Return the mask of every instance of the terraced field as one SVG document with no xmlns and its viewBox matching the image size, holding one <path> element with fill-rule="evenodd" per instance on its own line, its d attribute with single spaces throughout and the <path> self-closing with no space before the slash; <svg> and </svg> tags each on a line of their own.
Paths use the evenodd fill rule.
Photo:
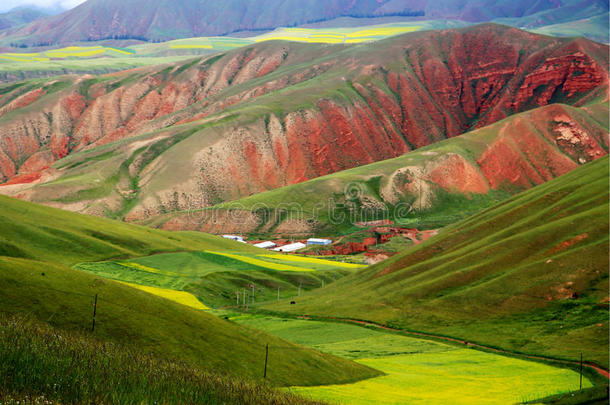
<svg viewBox="0 0 610 405">
<path fill-rule="evenodd" d="M 436 26 L 437 22 L 426 22 L 422 24 L 399 23 L 393 24 L 374 25 L 367 27 L 354 27 L 318 29 L 314 28 L 279 28 L 268 33 L 256 36 L 244 38 L 230 37 L 199 37 L 179 39 L 160 43 L 147 43 L 125 47 L 116 47 L 103 45 L 81 46 L 73 46 L 54 49 L 47 49 L 37 52 L 9 52 L 0 54 L 0 67 L 10 69 L 11 65 L 33 63 L 45 67 L 41 62 L 90 59 L 95 58 L 103 65 L 108 62 L 99 59 L 104 58 L 121 58 L 135 64 L 131 58 L 205 54 L 226 51 L 264 41 L 281 40 L 300 42 L 328 44 L 350 44 L 374 41 L 430 27 Z M 149 63 L 163 63 L 152 59 Z"/>
<path fill-rule="evenodd" d="M 286 255 L 266 253 L 262 250 L 258 253 L 215 251 L 185 252 L 161 254 L 126 260 L 81 263 L 76 265 L 76 269 L 114 280 L 125 282 L 177 302 L 205 306 L 209 305 L 215 307 L 233 305 L 237 303 L 237 293 L 239 292 L 239 302 L 248 305 L 277 299 L 278 288 L 280 292 L 280 298 L 289 298 L 297 294 L 300 286 L 302 291 L 310 290 L 341 277 L 364 266 L 355 264 Z"/>
<path fill-rule="evenodd" d="M 579 375 L 574 371 L 460 347 L 387 333 L 345 324 L 245 315 L 238 315 L 229 318 L 237 323 L 256 328 L 305 346 L 353 360 L 384 372 L 386 375 L 351 384 L 314 387 L 292 387 L 290 391 L 313 399 L 346 404 L 395 404 L 399 403 L 430 404 L 505 404 L 537 399 L 561 392 L 577 390 L 579 386 Z M 591 387 L 591 383 L 585 378 L 583 388 Z"/>
<path fill-rule="evenodd" d="M 350 44 L 374 41 L 392 36 L 420 30 L 424 26 L 413 24 L 400 24 L 398 25 L 384 25 L 365 27 L 316 29 L 310 28 L 283 28 L 252 38 L 256 42 L 260 42 L 272 40 L 282 40 L 312 43 L 341 44 Z"/>
<path fill-rule="evenodd" d="M 42 62 L 54 59 L 83 58 L 106 56 L 130 56 L 136 53 L 132 50 L 103 46 L 92 46 L 86 47 L 72 46 L 68 47 L 33 53 L 8 53 L 0 54 L 0 59 L 11 61 L 24 62 Z"/>
</svg>

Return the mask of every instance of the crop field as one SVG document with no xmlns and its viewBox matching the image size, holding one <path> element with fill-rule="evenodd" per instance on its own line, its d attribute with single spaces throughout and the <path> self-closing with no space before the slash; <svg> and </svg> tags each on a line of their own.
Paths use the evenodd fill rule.
<svg viewBox="0 0 610 405">
<path fill-rule="evenodd" d="M 164 298 L 189 307 L 202 310 L 206 310 L 210 308 L 203 304 L 193 295 L 189 293 L 183 291 L 179 291 L 168 289 L 164 289 L 156 287 L 145 286 L 129 283 L 122 282 L 122 283 L 157 296 Z"/>
<path fill-rule="evenodd" d="M 409 403 L 436 404 L 505 404 L 537 399 L 562 392 L 579 389 L 579 375 L 574 371 L 455 346 L 377 331 L 353 325 L 246 315 L 240 315 L 230 318 L 235 322 L 265 331 L 288 340 L 325 352 L 350 359 L 384 372 L 386 375 L 351 384 L 310 387 L 292 387 L 290 391 L 317 400 L 350 404 L 386 404 Z M 588 380 L 584 379 L 583 388 L 593 386 Z"/>
<path fill-rule="evenodd" d="M 329 28 L 319 29 L 279 28 L 269 33 L 247 38 L 225 37 L 199 37 L 179 39 L 160 43 L 147 43 L 121 48 L 102 45 L 84 46 L 73 46 L 36 52 L 0 53 L 0 70 L 16 71 L 23 69 L 30 70 L 34 67 L 44 70 L 55 71 L 62 73 L 61 69 L 74 71 L 89 70 L 97 72 L 104 68 L 109 71 L 176 61 L 192 55 L 207 54 L 226 51 L 260 42 L 275 40 L 329 44 L 352 44 L 375 41 L 392 36 L 420 30 L 426 26 L 402 23 L 364 27 Z M 81 62 L 93 59 L 94 64 L 88 65 Z"/>
<path fill-rule="evenodd" d="M 303 290 L 319 287 L 364 266 L 355 264 L 278 254 L 241 252 L 233 253 L 218 251 L 203 251 L 160 254 L 132 259 L 81 263 L 74 268 L 106 278 L 146 288 L 150 292 L 178 302 L 199 305 L 224 306 L 237 304 L 236 293 L 240 292 L 240 303 L 244 304 L 244 295 L 248 294 L 246 304 L 250 305 L 277 299 L 278 288 L 281 298 L 290 298 L 297 293 L 300 285 Z M 189 298 L 181 294 L 188 294 Z"/>
<path fill-rule="evenodd" d="M 35 53 L 6 53 L 0 54 L 0 60 L 14 61 L 19 62 L 40 62 L 49 61 L 53 59 L 84 58 L 107 56 L 131 56 L 135 53 L 133 50 L 129 49 L 101 46 L 94 46 L 86 47 L 73 46 Z"/>
<path fill-rule="evenodd" d="M 337 44 L 350 44 L 374 41 L 392 36 L 417 31 L 423 27 L 419 25 L 407 25 L 385 26 L 380 25 L 366 28 L 340 28 L 318 29 L 296 28 L 281 28 L 254 38 L 254 41 L 259 42 L 274 40 L 281 40 L 314 43 Z"/>
</svg>

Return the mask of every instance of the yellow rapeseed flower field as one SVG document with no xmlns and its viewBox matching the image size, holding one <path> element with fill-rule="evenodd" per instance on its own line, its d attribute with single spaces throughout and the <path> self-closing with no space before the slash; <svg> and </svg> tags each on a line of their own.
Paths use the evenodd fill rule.
<svg viewBox="0 0 610 405">
<path fill-rule="evenodd" d="M 201 310 L 208 310 L 209 308 L 198 300 L 193 294 L 187 292 L 148 286 L 144 286 L 120 281 L 117 281 L 121 283 L 146 292 L 175 302 L 186 306 Z"/>
<path fill-rule="evenodd" d="M 270 262 L 258 259 L 252 257 L 235 254 L 226 253 L 222 252 L 207 252 L 235 259 L 243 262 L 270 269 L 280 271 L 287 271 L 310 272 L 315 270 L 303 267 L 299 267 Z"/>
<path fill-rule="evenodd" d="M 289 255 L 265 254 L 258 256 L 262 257 L 266 257 L 284 261 L 288 261 L 305 263 L 318 264 L 323 264 L 336 267 L 351 268 L 355 269 L 365 267 L 365 266 L 357 264 L 351 263 L 346 263 L 303 256 Z"/>
</svg>

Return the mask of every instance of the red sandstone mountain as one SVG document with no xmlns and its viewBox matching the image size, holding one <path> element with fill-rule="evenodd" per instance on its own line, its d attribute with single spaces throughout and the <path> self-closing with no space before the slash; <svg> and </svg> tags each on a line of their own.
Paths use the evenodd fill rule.
<svg viewBox="0 0 610 405">
<path fill-rule="evenodd" d="M 191 210 L 164 215 L 147 222 L 167 230 L 193 230 L 211 233 L 240 233 L 261 232 L 282 235 L 307 235 L 319 233 L 333 233 L 339 227 L 382 218 L 396 220 L 396 216 L 418 219 L 432 217 L 438 226 L 454 222 L 459 218 L 497 203 L 508 197 L 572 171 L 582 165 L 607 155 L 609 144 L 608 104 L 599 104 L 578 108 L 554 104 L 517 114 L 494 124 L 395 158 L 321 177 L 302 183 L 258 194 L 222 205 L 206 212 Z M 337 221 L 342 215 L 340 210 L 330 219 L 328 212 L 340 206 L 350 207 L 353 214 Z M 299 203 L 298 210 L 294 209 L 292 203 Z M 260 210 L 261 204 L 265 205 L 266 210 Z"/>
<path fill-rule="evenodd" d="M 66 77 L 47 82 L 31 81 L 4 87 L 0 101 L 0 179 L 17 185 L 1 187 L 2 192 L 89 213 L 139 219 L 199 204 L 210 205 L 404 154 L 412 150 L 495 122 L 514 113 L 557 102 L 579 106 L 608 97 L 608 47 L 582 39 L 566 40 L 544 37 L 497 25 L 481 25 L 469 29 L 415 33 L 360 46 L 319 46 L 277 42 L 260 44 L 208 59 L 175 65 L 140 69 L 98 77 Z"/>
</svg>

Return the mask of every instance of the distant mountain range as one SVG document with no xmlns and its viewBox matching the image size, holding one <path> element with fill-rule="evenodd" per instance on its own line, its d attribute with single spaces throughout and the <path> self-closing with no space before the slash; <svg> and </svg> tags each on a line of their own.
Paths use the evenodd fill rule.
<svg viewBox="0 0 610 405">
<path fill-rule="evenodd" d="M 608 0 L 560 0 L 443 0 L 431 2 L 420 0 L 336 0 L 323 2 L 315 0 L 188 0 L 175 1 L 161 0 L 152 3 L 146 0 L 89 0 L 75 8 L 59 15 L 35 21 L 24 27 L 5 30 L 0 38 L 15 38 L 25 45 L 44 45 L 63 44 L 78 41 L 92 41 L 108 39 L 140 39 L 150 41 L 157 41 L 188 37 L 224 35 L 239 31 L 266 30 L 282 26 L 293 26 L 345 17 L 368 17 L 397 16 L 433 19 L 454 19 L 472 22 L 499 21 L 516 26 L 536 27 L 541 25 L 556 24 L 599 15 L 608 11 Z"/>
<path fill-rule="evenodd" d="M 17 8 L 8 12 L 0 14 L 0 30 L 4 30 L 9 28 L 23 25 L 32 22 L 49 14 L 45 12 L 38 9 L 32 8 Z"/>
</svg>

